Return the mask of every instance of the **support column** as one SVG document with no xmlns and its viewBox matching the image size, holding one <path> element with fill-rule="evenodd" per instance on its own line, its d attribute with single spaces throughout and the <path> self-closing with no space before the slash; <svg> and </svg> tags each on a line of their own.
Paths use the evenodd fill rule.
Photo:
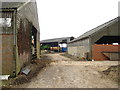
<svg viewBox="0 0 120 90">
<path fill-rule="evenodd" d="M 59 51 L 59 41 L 58 43 L 58 53 Z"/>
<path fill-rule="evenodd" d="M 40 39 L 39 34 L 37 31 L 37 41 L 36 39 L 37 43 L 37 48 L 36 46 L 37 50 L 37 58 L 40 59 L 40 42 L 39 37 Z"/>
</svg>

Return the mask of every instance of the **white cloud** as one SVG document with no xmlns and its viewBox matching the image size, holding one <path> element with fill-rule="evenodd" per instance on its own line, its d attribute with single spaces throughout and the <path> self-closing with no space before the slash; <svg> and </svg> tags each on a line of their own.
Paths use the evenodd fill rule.
<svg viewBox="0 0 120 90">
<path fill-rule="evenodd" d="M 38 8 L 39 19 L 40 25 L 41 36 L 41 40 L 45 39 L 54 38 L 64 37 L 69 36 L 73 36 L 77 37 L 89 30 L 94 28 L 118 16 L 118 1 L 120 0 L 37 0 Z"/>
</svg>

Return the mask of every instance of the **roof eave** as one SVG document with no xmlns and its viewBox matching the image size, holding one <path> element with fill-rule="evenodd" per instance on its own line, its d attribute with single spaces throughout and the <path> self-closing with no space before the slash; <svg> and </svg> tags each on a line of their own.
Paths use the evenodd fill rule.
<svg viewBox="0 0 120 90">
<path fill-rule="evenodd" d="M 81 40 L 86 39 L 90 37 L 90 35 L 79 39 L 78 39 L 68 42 L 68 44 L 76 42 Z"/>
</svg>

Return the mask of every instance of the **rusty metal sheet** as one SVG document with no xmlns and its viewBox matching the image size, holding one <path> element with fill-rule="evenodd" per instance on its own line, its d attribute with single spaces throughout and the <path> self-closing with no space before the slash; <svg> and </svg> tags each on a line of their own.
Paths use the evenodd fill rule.
<svg viewBox="0 0 120 90">
<path fill-rule="evenodd" d="M 0 34 L 12 34 L 13 32 L 13 12 L 11 11 L 0 11 L 1 16 L 0 19 L 0 24 L 4 24 L 5 23 L 7 25 L 0 25 Z"/>
</svg>

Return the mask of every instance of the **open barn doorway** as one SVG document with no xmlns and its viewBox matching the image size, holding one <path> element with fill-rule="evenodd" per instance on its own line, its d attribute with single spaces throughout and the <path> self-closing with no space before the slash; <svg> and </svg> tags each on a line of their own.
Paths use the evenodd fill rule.
<svg viewBox="0 0 120 90">
<path fill-rule="evenodd" d="M 116 44 L 114 43 L 119 44 L 120 44 L 120 36 L 103 36 L 103 37 L 99 39 L 99 40 L 94 43 L 98 44 Z"/>
<path fill-rule="evenodd" d="M 32 45 L 31 47 L 32 49 L 32 59 L 37 58 L 37 31 L 35 27 L 33 25 L 32 28 L 32 43 L 31 41 Z"/>
<path fill-rule="evenodd" d="M 92 56 L 94 60 L 105 60 L 118 61 L 120 58 L 120 36 L 104 36 L 102 37 L 98 40 L 96 41 L 94 45 L 92 45 Z"/>
</svg>

